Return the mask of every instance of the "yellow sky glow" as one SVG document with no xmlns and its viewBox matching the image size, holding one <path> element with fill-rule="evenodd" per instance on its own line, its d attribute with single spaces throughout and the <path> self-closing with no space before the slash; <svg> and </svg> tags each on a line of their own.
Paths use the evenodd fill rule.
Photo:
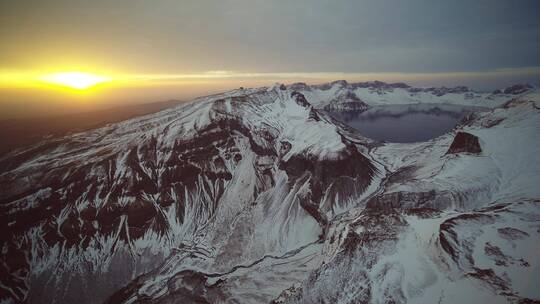
<svg viewBox="0 0 540 304">
<path fill-rule="evenodd" d="M 174 73 L 129 72 L 109 67 L 74 65 L 69 66 L 59 65 L 55 67 L 38 67 L 31 69 L 0 68 L 0 119 L 45 115 L 96 110 L 119 105 L 151 102 L 174 99 L 188 101 L 198 97 L 217 93 L 240 87 L 256 87 L 269 86 L 275 83 L 291 83 L 300 81 L 313 84 L 342 79 L 352 82 L 377 80 L 389 82 L 402 81 L 414 86 L 447 86 L 490 82 L 496 84 L 501 88 L 508 84 L 508 79 L 517 82 L 524 77 L 539 77 L 540 67 L 513 69 L 501 69 L 479 72 L 433 73 L 354 73 L 310 72 L 304 73 L 232 71 L 221 70 Z"/>
<path fill-rule="evenodd" d="M 63 86 L 79 90 L 87 89 L 101 83 L 112 81 L 112 77 L 96 75 L 82 72 L 62 72 L 60 73 L 56 73 L 45 75 L 39 78 L 43 81 L 47 83 Z"/>
<path fill-rule="evenodd" d="M 0 70 L 0 88 L 38 88 L 77 92 L 94 90 L 97 86 L 101 87 L 106 84 L 106 88 L 119 87 L 131 88 L 136 87 L 148 87 L 178 85 L 228 83 L 238 82 L 238 85 L 260 85 L 261 81 L 268 85 L 274 82 L 288 83 L 298 81 L 304 81 L 310 83 L 315 83 L 343 79 L 355 81 L 380 80 L 384 81 L 427 82 L 439 79 L 462 79 L 489 78 L 501 76 L 528 75 L 540 75 L 540 67 L 525 69 L 501 69 L 483 72 L 441 73 L 412 73 L 406 74 L 397 72 L 393 73 L 334 73 L 330 72 L 316 73 L 267 73 L 232 71 L 212 71 L 193 73 L 148 74 L 144 73 L 120 73 L 104 70 L 72 69 L 42 70 Z"/>
</svg>

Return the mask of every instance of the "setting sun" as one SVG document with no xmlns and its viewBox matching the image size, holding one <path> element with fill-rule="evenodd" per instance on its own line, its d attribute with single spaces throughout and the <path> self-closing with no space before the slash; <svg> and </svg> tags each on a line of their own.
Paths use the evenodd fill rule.
<svg viewBox="0 0 540 304">
<path fill-rule="evenodd" d="M 56 73 L 43 76 L 41 80 L 48 83 L 53 84 L 64 86 L 75 89 L 82 90 L 86 89 L 98 84 L 110 81 L 112 79 L 109 77 L 80 72 L 64 72 L 62 73 Z"/>
</svg>

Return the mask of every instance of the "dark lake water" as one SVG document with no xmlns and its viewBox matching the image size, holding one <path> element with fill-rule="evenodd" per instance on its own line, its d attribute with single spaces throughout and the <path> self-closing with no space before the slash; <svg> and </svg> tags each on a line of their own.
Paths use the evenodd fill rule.
<svg viewBox="0 0 540 304">
<path fill-rule="evenodd" d="M 455 127 L 459 120 L 469 113 L 474 111 L 485 110 L 484 108 L 467 106 L 453 105 L 427 104 L 415 104 L 411 105 L 397 105 L 375 106 L 363 112 L 328 112 L 335 118 L 358 130 L 364 135 L 368 137 L 379 141 L 394 142 L 416 142 L 425 141 L 439 136 L 450 131 Z"/>
</svg>

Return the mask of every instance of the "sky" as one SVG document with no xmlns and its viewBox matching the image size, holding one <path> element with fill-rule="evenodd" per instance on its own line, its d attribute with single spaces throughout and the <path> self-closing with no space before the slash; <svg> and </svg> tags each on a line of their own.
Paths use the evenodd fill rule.
<svg viewBox="0 0 540 304">
<path fill-rule="evenodd" d="M 341 0 L 215 0 L 150 0 L 92 0 L 7 0 L 0 3 L 0 118 L 66 112 L 132 102 L 146 102 L 169 99 L 189 99 L 197 96 L 242 86 L 256 86 L 299 81 L 317 83 L 339 79 L 354 81 L 374 80 L 401 81 L 420 86 L 443 85 L 468 85 L 476 89 L 489 90 L 519 82 L 527 82 L 540 87 L 540 1 L 470 0 L 466 1 L 420 0 L 405 1 L 389 0 L 357 1 Z M 108 76 L 116 80 L 83 93 L 77 93 L 39 84 L 40 75 L 65 71 L 79 71 Z"/>
</svg>

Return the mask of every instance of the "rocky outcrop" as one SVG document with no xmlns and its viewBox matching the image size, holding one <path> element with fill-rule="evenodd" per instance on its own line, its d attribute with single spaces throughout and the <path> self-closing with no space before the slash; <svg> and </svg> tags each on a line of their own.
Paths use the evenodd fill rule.
<svg viewBox="0 0 540 304">
<path fill-rule="evenodd" d="M 404 83 L 388 83 L 380 81 L 369 81 L 367 82 L 362 82 L 352 83 L 351 86 L 353 88 L 363 88 L 384 89 L 390 89 L 399 88 L 406 89 L 410 88 L 410 86 Z"/>
<path fill-rule="evenodd" d="M 294 156 L 285 161 L 280 162 L 279 167 L 285 171 L 289 177 L 291 181 L 302 180 L 306 180 L 310 187 L 310 192 L 306 195 L 300 197 L 302 205 L 310 214 L 325 212 L 332 209 L 334 204 L 338 204 L 339 202 L 324 201 L 335 196 L 357 197 L 366 190 L 377 171 L 373 164 L 365 156 L 360 153 L 352 143 L 348 142 L 343 139 L 347 147 L 336 159 L 326 160 L 320 160 L 314 155 L 303 154 Z M 322 216 L 313 216 L 320 222 L 323 227 L 326 226 L 326 220 L 321 221 Z M 319 206 L 327 210 L 318 210 Z"/>
<path fill-rule="evenodd" d="M 532 86 L 528 84 L 518 84 L 505 88 L 503 92 L 505 94 L 518 95 L 524 93 L 533 89 L 533 86 Z"/>
<path fill-rule="evenodd" d="M 297 104 L 303 107 L 309 108 L 311 105 L 306 99 L 304 95 L 298 92 L 295 91 L 291 93 L 291 97 L 295 100 Z"/>
<path fill-rule="evenodd" d="M 451 145 L 446 154 L 467 153 L 478 154 L 482 152 L 478 138 L 476 136 L 466 132 L 458 132 L 455 137 Z"/>
<path fill-rule="evenodd" d="M 397 210 L 416 213 L 421 213 L 425 211 L 427 212 L 431 210 L 443 210 L 455 203 L 455 199 L 451 192 L 445 191 L 439 191 L 431 190 L 433 191 L 419 192 L 399 192 L 387 193 L 373 198 L 366 203 L 366 208 L 385 210 Z"/>
<path fill-rule="evenodd" d="M 339 95 L 335 98 L 331 100 L 325 107 L 324 105 L 324 110 L 329 111 L 348 111 L 359 112 L 367 110 L 370 107 L 353 93 L 353 92 L 347 91 L 344 93 Z"/>
</svg>

